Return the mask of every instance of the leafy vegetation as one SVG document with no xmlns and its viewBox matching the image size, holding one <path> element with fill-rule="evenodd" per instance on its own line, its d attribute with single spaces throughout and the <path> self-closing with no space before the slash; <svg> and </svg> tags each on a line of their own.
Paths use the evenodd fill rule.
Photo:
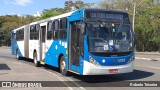
<svg viewBox="0 0 160 90">
<path fill-rule="evenodd" d="M 41 16 L 36 18 L 35 20 L 37 21 L 38 20 L 42 20 L 50 17 L 59 15 L 67 12 L 66 11 L 66 10 L 62 8 L 54 8 L 50 9 L 47 9 L 43 10 L 42 15 Z"/>
<path fill-rule="evenodd" d="M 32 22 L 35 18 L 32 16 L 27 15 L 25 16 L 20 16 L 22 17 L 15 15 L 7 15 L 5 16 L 0 16 L 0 46 L 4 45 L 9 46 L 10 44 L 10 37 L 11 35 L 10 31 L 14 29 L 27 24 Z"/>
<path fill-rule="evenodd" d="M 160 11 L 159 13 L 160 7 L 160 0 L 159 3 L 155 1 L 159 1 L 157 0 L 103 0 L 99 1 L 99 3 L 95 5 L 94 3 L 85 3 L 81 0 L 73 1 L 69 0 L 64 3 L 64 8 L 57 8 L 47 9 L 43 10 L 42 14 L 41 16 L 36 18 L 28 15 L 26 16 L 20 17 L 16 15 L 12 15 L 0 16 L 0 45 L 9 45 L 10 39 L 10 31 L 16 28 L 24 25 L 31 22 L 44 19 L 50 17 L 59 15 L 76 9 L 83 8 L 93 7 L 96 8 L 104 8 L 118 10 L 124 11 L 128 12 L 130 16 L 130 19 L 132 22 L 134 1 L 136 1 L 137 7 L 136 7 L 135 26 L 136 41 L 137 43 L 136 47 L 137 51 L 160 51 Z"/>
</svg>

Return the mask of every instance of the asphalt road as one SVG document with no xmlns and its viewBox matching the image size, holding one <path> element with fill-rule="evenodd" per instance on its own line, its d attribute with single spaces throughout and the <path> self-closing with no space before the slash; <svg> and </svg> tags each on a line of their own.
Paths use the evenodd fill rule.
<svg viewBox="0 0 160 90">
<path fill-rule="evenodd" d="M 33 88 L 4 88 L 0 87 L 0 90 L 14 90 L 12 89 L 19 90 L 23 90 L 21 89 L 28 90 L 52 90 L 50 89 L 69 90 L 129 90 L 127 89 L 134 90 L 160 90 L 160 87 L 128 87 L 130 86 L 125 87 L 121 87 L 119 86 L 123 86 L 127 83 L 131 83 L 135 81 L 142 81 L 146 82 L 151 81 L 160 81 L 160 60 L 152 61 L 153 60 L 137 59 L 135 60 L 135 64 L 134 71 L 131 73 L 114 75 L 110 75 L 90 76 L 81 76 L 73 74 L 72 75 L 67 77 L 63 76 L 60 74 L 58 69 L 53 67 L 48 66 L 34 67 L 33 61 L 29 60 L 16 60 L 15 57 L 10 54 L 10 49 L 8 48 L 0 48 L 0 81 L 59 81 L 53 83 L 58 85 L 57 86 L 61 84 L 64 87 L 53 87 Z M 152 58 L 157 59 L 155 58 L 160 58 L 160 55 L 155 54 L 149 54 L 151 55 L 145 54 L 140 53 L 135 55 L 139 58 Z M 70 87 L 73 86 L 75 87 Z"/>
</svg>

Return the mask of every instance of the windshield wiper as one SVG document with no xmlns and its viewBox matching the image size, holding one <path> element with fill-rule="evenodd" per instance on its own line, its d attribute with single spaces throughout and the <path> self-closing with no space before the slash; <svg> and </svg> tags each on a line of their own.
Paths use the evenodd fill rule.
<svg viewBox="0 0 160 90">
<path fill-rule="evenodd" d="M 100 26 L 104 32 L 105 31 L 107 33 L 109 33 L 108 28 L 105 27 L 107 26 L 101 27 L 101 25 Z M 98 20 L 98 22 L 103 25 L 103 22 L 100 20 Z M 105 29 L 104 30 L 104 28 L 105 28 Z"/>
</svg>

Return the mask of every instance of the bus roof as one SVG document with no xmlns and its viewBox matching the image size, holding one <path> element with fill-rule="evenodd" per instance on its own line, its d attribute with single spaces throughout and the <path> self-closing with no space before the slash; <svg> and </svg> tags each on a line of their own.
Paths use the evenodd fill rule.
<svg viewBox="0 0 160 90">
<path fill-rule="evenodd" d="M 18 28 L 11 30 L 14 32 L 15 32 L 20 29 L 25 28 L 26 25 L 25 25 L 23 26 L 22 26 Z"/>
</svg>

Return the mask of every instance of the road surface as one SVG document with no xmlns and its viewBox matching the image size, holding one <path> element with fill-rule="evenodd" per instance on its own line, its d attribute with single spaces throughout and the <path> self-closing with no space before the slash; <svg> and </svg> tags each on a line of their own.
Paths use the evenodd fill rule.
<svg viewBox="0 0 160 90">
<path fill-rule="evenodd" d="M 160 60 L 149 60 L 150 59 L 156 59 L 160 58 L 160 55 L 155 54 L 150 54 L 150 57 L 148 54 L 144 54 L 140 53 L 136 54 L 136 58 L 135 63 L 134 71 L 131 73 L 126 74 L 110 75 L 90 76 L 81 76 L 73 74 L 72 75 L 67 77 L 63 76 L 60 74 L 58 69 L 53 67 L 48 66 L 34 67 L 33 61 L 29 60 L 16 60 L 15 57 L 10 54 L 10 49 L 8 48 L 0 48 L 0 81 L 48 81 L 58 81 L 52 83 L 57 84 L 57 86 L 61 84 L 64 87 L 54 87 L 30 88 L 8 88 L 0 87 L 0 90 L 23 90 L 21 89 L 28 90 L 49 90 L 53 89 L 64 90 L 129 90 L 127 89 L 134 90 L 160 90 L 160 87 L 128 87 L 130 86 L 124 87 L 123 85 L 125 85 L 125 83 L 137 81 L 142 81 L 146 82 L 151 81 L 160 81 Z M 148 60 L 146 59 L 140 59 L 143 58 L 148 58 Z M 123 87 L 119 87 L 122 86 L 123 86 Z"/>
</svg>

